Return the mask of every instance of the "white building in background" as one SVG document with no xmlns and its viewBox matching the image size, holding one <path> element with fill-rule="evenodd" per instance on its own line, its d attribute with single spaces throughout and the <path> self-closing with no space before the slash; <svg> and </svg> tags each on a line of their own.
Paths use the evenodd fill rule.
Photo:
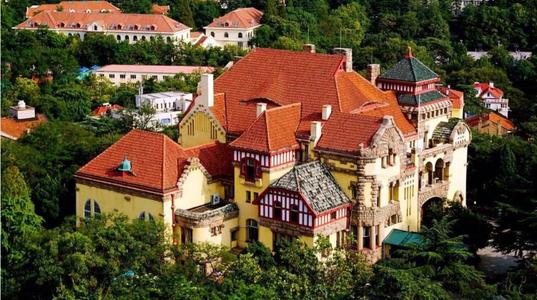
<svg viewBox="0 0 537 300">
<path fill-rule="evenodd" d="M 180 41 L 189 42 L 191 28 L 164 15 L 150 14 L 97 13 L 58 11 L 44 11 L 29 18 L 15 27 L 17 29 L 36 30 L 43 27 L 56 32 L 62 33 L 69 36 L 79 36 L 82 40 L 87 33 L 101 33 L 114 36 L 117 41 L 126 41 L 130 43 L 134 43 L 138 41 L 151 40 L 161 36 L 165 41 L 176 43 Z"/>
<path fill-rule="evenodd" d="M 475 82 L 473 86 L 477 93 L 476 96 L 482 100 L 484 106 L 489 109 L 496 111 L 508 119 L 509 105 L 509 100 L 503 98 L 504 92 L 500 89 L 494 86 L 494 83 L 492 82 L 485 83 Z"/>
<path fill-rule="evenodd" d="M 163 92 L 159 93 L 140 94 L 136 96 L 136 102 L 135 104 L 138 109 L 143 105 L 148 105 L 155 109 L 156 113 L 155 114 L 154 123 L 167 126 L 177 125 L 180 121 L 179 117 L 183 112 L 187 111 L 193 100 L 193 96 L 191 93 L 175 92 Z"/>
<path fill-rule="evenodd" d="M 518 51 L 510 51 L 509 54 L 514 60 L 526 60 L 532 57 L 532 52 Z M 487 51 L 469 51 L 466 53 L 474 59 L 474 60 L 478 60 L 484 57 L 490 57 L 490 56 Z"/>
<path fill-rule="evenodd" d="M 99 77 L 104 77 L 109 79 L 113 84 L 118 85 L 125 83 L 135 83 L 143 81 L 145 79 L 153 78 L 158 81 L 164 80 L 168 77 L 173 77 L 178 74 L 209 73 L 214 72 L 214 68 L 206 66 L 186 66 L 164 65 L 126 65 L 112 64 L 101 67 L 93 73 Z"/>
<path fill-rule="evenodd" d="M 230 12 L 223 16 L 213 20 L 214 21 L 205 27 L 204 27 L 206 35 L 214 38 L 218 46 L 232 45 L 236 45 L 242 48 L 251 48 L 250 41 L 254 36 L 255 29 L 261 26 L 261 19 L 264 13 L 252 7 L 247 8 L 240 8 Z"/>
</svg>

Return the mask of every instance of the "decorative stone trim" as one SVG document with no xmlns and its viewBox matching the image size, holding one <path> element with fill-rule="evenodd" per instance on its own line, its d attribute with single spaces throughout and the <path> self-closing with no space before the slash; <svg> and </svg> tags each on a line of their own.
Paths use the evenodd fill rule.
<svg viewBox="0 0 537 300">
<path fill-rule="evenodd" d="M 314 232 L 312 228 L 298 225 L 296 224 L 290 224 L 286 222 L 261 217 L 259 220 L 259 225 L 269 228 L 274 232 L 278 232 L 286 235 L 293 236 L 298 236 L 302 235 L 307 236 L 314 236 Z"/>
<path fill-rule="evenodd" d="M 234 203 L 230 203 L 221 207 L 203 212 L 200 213 L 189 210 L 181 209 L 177 209 L 175 212 L 176 220 L 177 224 L 183 225 L 192 228 L 206 227 L 210 226 L 212 227 L 221 225 L 225 221 L 234 218 L 238 217 L 239 213 L 239 207 Z"/>
<path fill-rule="evenodd" d="M 418 193 L 418 201 L 419 207 L 422 207 L 425 202 L 432 198 L 437 197 L 442 199 L 447 197 L 449 186 L 449 181 L 440 181 L 442 182 L 435 183 L 431 185 L 427 185 L 421 188 Z"/>
<path fill-rule="evenodd" d="M 153 200 L 158 201 L 163 201 L 164 195 L 157 195 L 153 193 L 145 192 L 141 190 L 128 188 L 129 187 L 125 187 L 115 184 L 110 184 L 98 181 L 90 180 L 92 179 L 86 179 L 75 175 L 76 183 L 83 184 L 92 187 L 113 191 L 121 194 L 125 194 Z M 173 193 L 168 193 L 171 194 Z"/>
<path fill-rule="evenodd" d="M 198 157 L 192 157 L 187 160 L 187 164 L 184 168 L 180 178 L 179 179 L 177 183 L 177 187 L 179 188 L 179 197 L 183 196 L 182 195 L 182 187 L 184 183 L 188 177 L 191 172 L 198 169 L 202 171 L 202 172 L 208 179 L 208 181 L 212 181 L 212 177 L 209 173 L 201 163 Z"/>
<path fill-rule="evenodd" d="M 400 203 L 392 200 L 388 205 L 381 207 L 366 207 L 363 205 L 358 205 L 354 206 L 351 215 L 351 222 L 359 226 L 372 226 L 379 225 L 383 223 L 387 223 L 388 219 L 393 215 L 397 215 L 399 221 L 401 216 L 401 212 Z"/>
</svg>

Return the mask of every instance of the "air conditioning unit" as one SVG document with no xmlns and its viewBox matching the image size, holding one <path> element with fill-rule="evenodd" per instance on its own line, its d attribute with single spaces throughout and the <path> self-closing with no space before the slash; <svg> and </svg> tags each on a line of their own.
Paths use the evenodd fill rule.
<svg viewBox="0 0 537 300">
<path fill-rule="evenodd" d="M 219 194 L 216 193 L 211 196 L 211 201 L 212 205 L 218 205 L 220 203 L 221 199 L 219 195 Z"/>
</svg>

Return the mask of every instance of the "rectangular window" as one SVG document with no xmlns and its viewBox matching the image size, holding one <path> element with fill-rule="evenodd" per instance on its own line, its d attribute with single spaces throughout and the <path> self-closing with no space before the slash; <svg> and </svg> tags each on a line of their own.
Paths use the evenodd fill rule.
<svg viewBox="0 0 537 300">
<path fill-rule="evenodd" d="M 363 248 L 370 248 L 370 227 L 363 227 Z"/>
<path fill-rule="evenodd" d="M 246 191 L 246 202 L 249 203 L 251 202 L 251 193 L 250 191 Z"/>
<path fill-rule="evenodd" d="M 380 225 L 376 225 L 375 228 L 375 241 L 376 241 L 375 243 L 377 247 L 379 247 L 381 242 L 380 239 L 379 228 L 380 230 Z"/>
<path fill-rule="evenodd" d="M 126 78 L 126 74 L 120 74 L 120 79 L 125 79 Z"/>
<path fill-rule="evenodd" d="M 291 206 L 290 217 L 290 222 L 293 223 L 298 223 L 299 216 L 298 207 L 297 205 L 293 205 Z"/>
<path fill-rule="evenodd" d="M 235 229 L 231 230 L 231 241 L 237 241 L 238 239 L 238 234 L 239 230 L 238 229 Z"/>
<path fill-rule="evenodd" d="M 115 78 L 115 74 L 109 74 L 109 78 Z"/>
<path fill-rule="evenodd" d="M 182 231 L 181 238 L 181 243 L 183 244 L 192 243 L 192 229 L 186 227 L 182 227 L 181 230 Z"/>
<path fill-rule="evenodd" d="M 104 77 L 104 74 L 99 74 L 100 77 Z"/>
<path fill-rule="evenodd" d="M 279 220 L 283 219 L 282 218 L 282 212 L 281 203 L 280 201 L 276 201 L 274 202 L 274 206 L 273 213 L 274 219 Z"/>
<path fill-rule="evenodd" d="M 257 192 L 254 192 L 253 195 L 253 200 L 257 199 L 259 195 Z"/>
<path fill-rule="evenodd" d="M 337 218 L 337 212 L 332 212 L 331 215 L 331 220 L 333 220 Z"/>
<path fill-rule="evenodd" d="M 130 74 L 130 79 L 136 79 L 137 77 L 137 75 L 132 74 L 131 76 Z"/>
</svg>

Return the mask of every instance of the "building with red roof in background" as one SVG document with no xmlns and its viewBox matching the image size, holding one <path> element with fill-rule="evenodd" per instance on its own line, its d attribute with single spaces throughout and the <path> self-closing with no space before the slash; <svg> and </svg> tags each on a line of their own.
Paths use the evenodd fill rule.
<svg viewBox="0 0 537 300">
<path fill-rule="evenodd" d="M 509 100 L 502 98 L 504 94 L 502 90 L 496 87 L 493 82 L 483 83 L 475 82 L 473 86 L 476 91 L 476 96 L 482 100 L 484 106 L 489 109 L 496 111 L 508 119 L 509 105 Z"/>
<path fill-rule="evenodd" d="M 106 1 L 61 1 L 60 3 L 54 4 L 46 4 L 34 5 L 26 9 L 26 18 L 30 18 L 44 11 L 53 12 L 83 13 L 121 13 L 121 10 L 112 4 Z"/>
<path fill-rule="evenodd" d="M 206 35 L 214 38 L 218 46 L 233 45 L 239 46 L 241 48 L 251 48 L 250 42 L 254 35 L 255 29 L 261 26 L 261 19 L 264 13 L 252 7 L 248 7 L 246 8 L 238 8 L 222 16 L 215 19 L 211 23 L 204 27 Z"/>
<path fill-rule="evenodd" d="M 506 118 L 502 115 L 493 111 L 488 112 L 469 117 L 465 119 L 466 123 L 473 129 L 480 133 L 484 133 L 492 135 L 496 135 L 500 136 L 507 135 L 514 132 L 516 128 L 513 122 Z"/>
<path fill-rule="evenodd" d="M 257 240 L 274 250 L 280 240 L 299 239 L 312 247 L 320 235 L 325 235 L 334 247 L 344 245 L 350 232 L 356 237 L 353 245 L 374 262 L 394 244 L 383 243 L 392 230 L 418 231 L 430 205 L 446 199 L 465 204 L 467 148 L 472 136 L 468 127 L 461 119 L 452 117 L 453 103 L 449 96 L 437 90 L 438 76 L 409 53 L 394 67 L 380 75 L 380 66 L 370 66 L 367 80 L 352 69 L 352 49 L 335 48 L 332 54 L 317 54 L 313 45 L 305 45 L 303 52 L 257 48 L 235 63 L 214 81 L 212 74 L 203 74 L 195 98 L 180 122 L 178 144 L 161 134 L 133 131 L 82 168 L 77 173 L 77 216 L 84 217 L 115 209 L 135 218 L 161 217 L 175 234 L 177 243 L 204 242 L 242 248 Z"/>
</svg>

